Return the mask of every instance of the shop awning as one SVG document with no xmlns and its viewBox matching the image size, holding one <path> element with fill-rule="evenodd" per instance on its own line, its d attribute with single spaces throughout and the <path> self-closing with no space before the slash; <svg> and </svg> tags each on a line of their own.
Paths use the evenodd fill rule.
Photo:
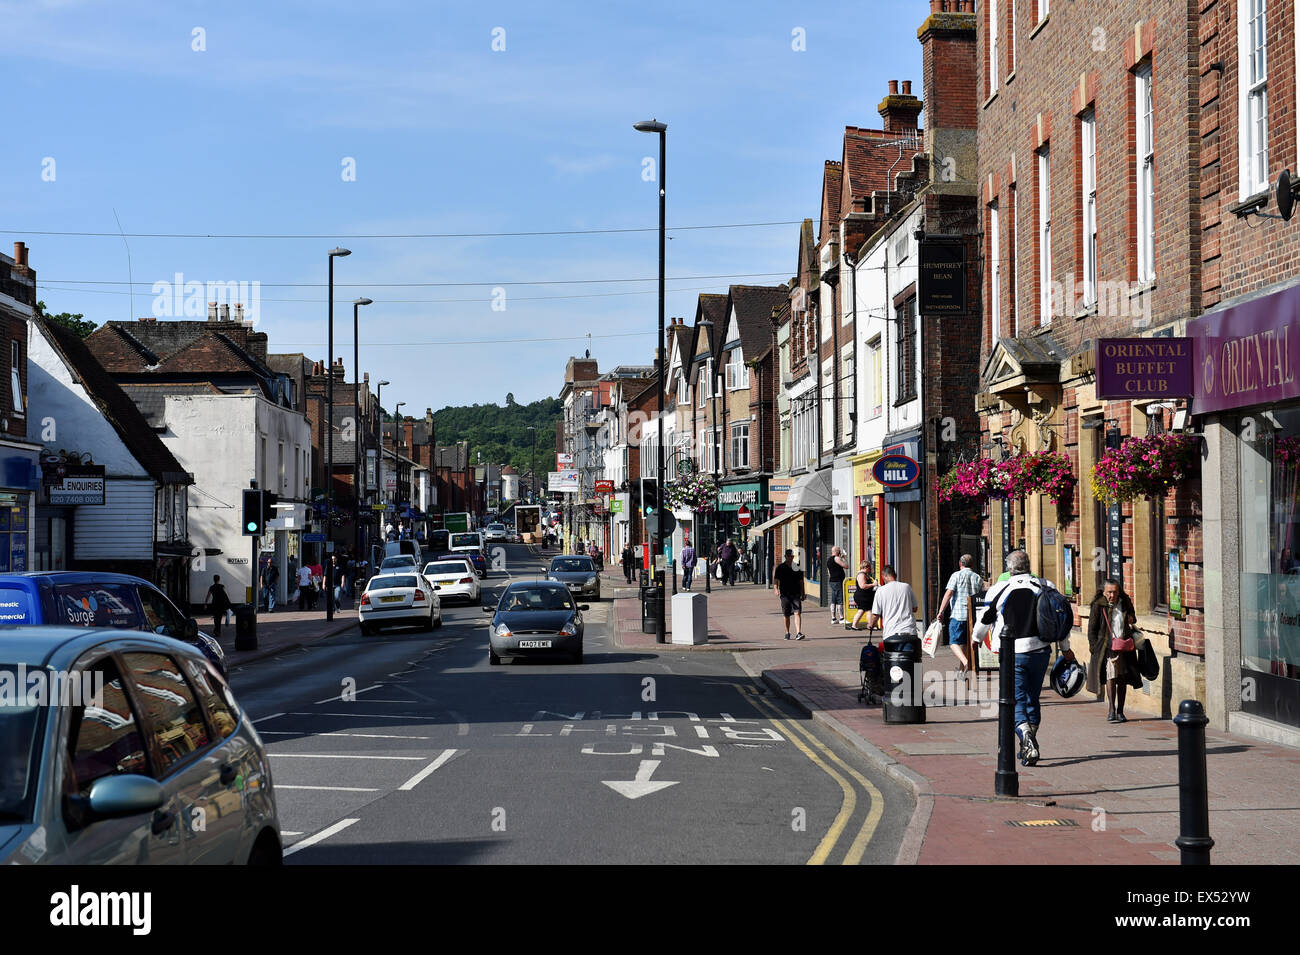
<svg viewBox="0 0 1300 955">
<path fill-rule="evenodd" d="M 772 518 L 763 523 L 748 529 L 748 534 L 750 535 L 763 533 L 799 516 L 799 512 L 792 512 L 788 510 Z"/>
<path fill-rule="evenodd" d="M 831 469 L 825 469 L 799 477 L 789 494 L 786 504 L 787 512 L 800 511 L 831 511 Z"/>
</svg>

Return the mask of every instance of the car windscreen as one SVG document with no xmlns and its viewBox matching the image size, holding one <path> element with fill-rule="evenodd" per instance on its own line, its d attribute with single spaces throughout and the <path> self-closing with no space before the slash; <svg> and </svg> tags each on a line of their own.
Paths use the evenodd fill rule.
<svg viewBox="0 0 1300 955">
<path fill-rule="evenodd" d="M 450 546 L 454 548 L 472 546 L 476 547 L 480 545 L 479 535 L 476 533 L 459 533 L 450 535 Z"/>
<path fill-rule="evenodd" d="M 385 559 L 381 564 L 381 568 L 407 566 L 414 567 L 416 562 L 413 556 L 405 555 Z"/>
<path fill-rule="evenodd" d="M 488 530 L 499 531 L 505 531 L 505 526 L 501 524 L 493 524 L 488 526 Z"/>
<path fill-rule="evenodd" d="M 0 824 L 30 820 L 38 776 L 43 713 L 51 707 L 29 694 L 33 692 L 32 679 L 41 677 L 48 671 L 24 668 L 25 685 L 19 684 L 20 668 L 9 664 L 0 664 L 0 686 L 9 690 L 0 690 Z"/>
<path fill-rule="evenodd" d="M 462 562 L 447 562 L 445 563 L 436 563 L 427 565 L 423 571 L 426 577 L 446 575 L 462 575 L 468 572 L 467 566 Z"/>
<path fill-rule="evenodd" d="M 558 572 L 572 572 L 595 571 L 590 558 L 561 558 L 553 561 L 551 569 Z"/>
<path fill-rule="evenodd" d="M 504 612 L 572 610 L 576 608 L 567 591 L 554 587 L 546 588 L 525 588 L 509 591 L 503 595 L 500 610 Z"/>
<path fill-rule="evenodd" d="M 373 577 L 370 581 L 367 590 L 398 588 L 415 588 L 417 585 L 416 576 L 394 575 Z"/>
</svg>

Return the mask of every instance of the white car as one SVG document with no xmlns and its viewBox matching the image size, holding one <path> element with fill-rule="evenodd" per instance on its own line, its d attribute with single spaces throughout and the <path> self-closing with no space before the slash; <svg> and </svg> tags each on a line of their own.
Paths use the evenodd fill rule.
<svg viewBox="0 0 1300 955">
<path fill-rule="evenodd" d="M 406 554 L 402 554 L 385 558 L 380 565 L 380 573 L 394 573 L 408 569 L 413 573 L 418 569 L 418 565 L 414 556 Z"/>
<path fill-rule="evenodd" d="M 443 626 L 438 588 L 413 568 L 409 573 L 382 573 L 370 579 L 360 601 L 358 611 L 362 633 L 370 635 L 386 625 L 419 625 L 427 631 Z"/>
<path fill-rule="evenodd" d="M 485 536 L 486 542 L 508 542 L 509 536 L 506 528 L 504 524 L 496 523 L 487 525 Z"/>
<path fill-rule="evenodd" d="M 424 568 L 423 574 L 427 580 L 439 588 L 439 599 L 465 598 L 469 604 L 478 604 L 481 598 L 481 589 L 478 577 L 470 561 L 463 558 L 449 558 L 428 563 Z"/>
</svg>

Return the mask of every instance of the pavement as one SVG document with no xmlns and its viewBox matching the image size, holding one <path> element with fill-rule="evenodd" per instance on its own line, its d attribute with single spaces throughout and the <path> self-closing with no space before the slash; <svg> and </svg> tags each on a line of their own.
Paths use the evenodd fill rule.
<svg viewBox="0 0 1300 955">
<path fill-rule="evenodd" d="M 954 656 L 945 648 L 925 660 L 926 724 L 884 724 L 880 707 L 859 703 L 858 657 L 867 635 L 830 626 L 829 609 L 812 607 L 803 614 L 804 641 L 787 641 L 776 597 L 766 588 L 740 582 L 733 587 L 714 587 L 708 598 L 709 643 L 672 649 L 693 652 L 731 651 L 742 668 L 837 734 L 914 794 L 917 808 L 895 861 L 925 864 L 1021 864 L 1177 864 L 1179 824 L 1177 730 L 1171 719 L 1129 713 L 1127 724 L 1106 723 L 1107 705 L 1084 691 L 1068 700 L 1045 688 L 1040 745 L 1043 755 L 1036 767 L 1019 767 L 1019 798 L 995 797 L 997 673 L 982 673 L 971 687 L 957 677 Z M 1300 751 L 1227 733 L 1206 731 L 1212 861 L 1216 864 L 1300 864 L 1300 785 Z M 625 650 L 655 646 L 655 635 L 642 633 L 637 586 L 626 586 L 619 568 L 604 576 L 614 595 L 615 642 Z"/>
</svg>

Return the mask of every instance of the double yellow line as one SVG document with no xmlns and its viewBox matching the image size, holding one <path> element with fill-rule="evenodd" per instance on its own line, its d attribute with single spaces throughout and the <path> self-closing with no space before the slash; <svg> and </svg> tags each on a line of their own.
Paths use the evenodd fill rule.
<svg viewBox="0 0 1300 955">
<path fill-rule="evenodd" d="M 806 864 L 824 865 L 847 829 L 857 808 L 858 795 L 852 783 L 833 767 L 839 767 L 861 787 L 869 802 L 866 816 L 843 860 L 844 865 L 855 865 L 859 863 L 883 815 L 884 800 L 879 790 L 865 777 L 846 763 L 808 730 L 794 722 L 781 718 L 780 712 L 763 698 L 755 686 L 736 686 L 737 690 L 748 700 L 806 756 L 838 784 L 843 794 L 841 807 L 831 826 L 821 840 Z"/>
</svg>

